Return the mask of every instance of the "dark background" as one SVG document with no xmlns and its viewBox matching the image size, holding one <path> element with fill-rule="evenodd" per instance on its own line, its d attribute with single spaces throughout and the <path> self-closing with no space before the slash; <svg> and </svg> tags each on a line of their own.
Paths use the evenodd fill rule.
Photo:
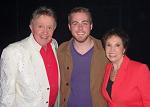
<svg viewBox="0 0 150 107">
<path fill-rule="evenodd" d="M 92 31 L 92 35 L 97 38 L 101 40 L 102 35 L 109 29 L 113 27 L 122 27 L 129 35 L 131 40 L 130 45 L 130 46 L 127 53 L 129 57 L 137 61 L 139 61 L 145 63 L 150 67 L 150 40 L 149 33 L 150 29 L 149 24 L 150 15 L 149 14 L 150 6 L 149 0 L 6 0 L 1 3 L 0 10 L 0 19 L 1 23 L 0 30 L 0 55 L 1 53 L 3 48 L 7 46 L 9 44 L 29 36 L 30 32 L 29 25 L 30 17 L 34 9 L 38 8 L 37 7 L 45 5 L 54 9 L 58 18 L 58 25 L 56 30 L 54 34 L 54 38 L 57 39 L 57 40 L 59 44 L 71 38 L 70 33 L 68 30 L 67 21 L 67 15 L 70 10 L 71 9 L 76 6 L 83 6 L 89 8 L 91 11 L 93 16 L 94 28 Z"/>
</svg>

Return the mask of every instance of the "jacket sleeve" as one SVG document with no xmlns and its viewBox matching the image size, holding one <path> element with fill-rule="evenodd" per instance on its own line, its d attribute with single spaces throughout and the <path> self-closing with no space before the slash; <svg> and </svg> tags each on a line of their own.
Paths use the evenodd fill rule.
<svg viewBox="0 0 150 107">
<path fill-rule="evenodd" d="M 3 50 L 0 61 L 0 107 L 15 107 L 15 97 L 16 93 L 15 90 L 16 79 L 17 65 L 17 60 L 15 56 L 16 53 L 12 50 L 14 49 L 7 48 Z"/>
<path fill-rule="evenodd" d="M 138 76 L 139 78 L 138 79 L 139 83 L 138 81 L 139 85 L 139 90 L 142 97 L 143 102 L 144 106 L 145 107 L 150 107 L 150 73 L 149 69 L 146 65 L 142 65 L 139 70 Z"/>
</svg>

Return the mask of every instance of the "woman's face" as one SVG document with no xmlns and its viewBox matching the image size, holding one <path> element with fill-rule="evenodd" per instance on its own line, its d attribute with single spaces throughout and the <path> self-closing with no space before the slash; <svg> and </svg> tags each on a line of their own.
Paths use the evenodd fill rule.
<svg viewBox="0 0 150 107">
<path fill-rule="evenodd" d="M 121 63 L 124 55 L 125 49 L 123 45 L 123 41 L 122 40 L 119 36 L 115 35 L 112 35 L 111 37 L 106 40 L 106 42 L 105 49 L 107 58 L 113 63 Z"/>
</svg>

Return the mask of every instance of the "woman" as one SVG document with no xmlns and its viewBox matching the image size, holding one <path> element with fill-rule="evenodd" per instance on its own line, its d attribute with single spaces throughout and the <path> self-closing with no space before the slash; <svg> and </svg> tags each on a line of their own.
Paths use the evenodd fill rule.
<svg viewBox="0 0 150 107">
<path fill-rule="evenodd" d="M 128 35 L 124 33 L 125 32 L 119 29 L 112 29 L 105 34 L 103 38 L 103 44 L 106 54 L 107 58 L 109 59 L 110 63 L 107 64 L 105 72 L 102 90 L 103 95 L 107 101 L 108 103 L 108 107 L 150 107 L 150 72 L 148 66 L 139 62 L 134 61 L 128 58 L 125 54 L 127 49 L 128 43 Z"/>
</svg>

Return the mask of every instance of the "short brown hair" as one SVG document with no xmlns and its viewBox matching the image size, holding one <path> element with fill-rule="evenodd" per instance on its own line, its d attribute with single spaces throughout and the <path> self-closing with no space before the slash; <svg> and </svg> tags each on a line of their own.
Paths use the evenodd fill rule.
<svg viewBox="0 0 150 107">
<path fill-rule="evenodd" d="M 93 22 L 92 21 L 92 17 L 91 13 L 89 9 L 84 7 L 76 7 L 72 9 L 68 15 L 68 23 L 72 22 L 71 21 L 71 15 L 74 13 L 82 12 L 88 14 L 88 15 L 90 19 L 90 23 L 92 24 Z"/>
</svg>

